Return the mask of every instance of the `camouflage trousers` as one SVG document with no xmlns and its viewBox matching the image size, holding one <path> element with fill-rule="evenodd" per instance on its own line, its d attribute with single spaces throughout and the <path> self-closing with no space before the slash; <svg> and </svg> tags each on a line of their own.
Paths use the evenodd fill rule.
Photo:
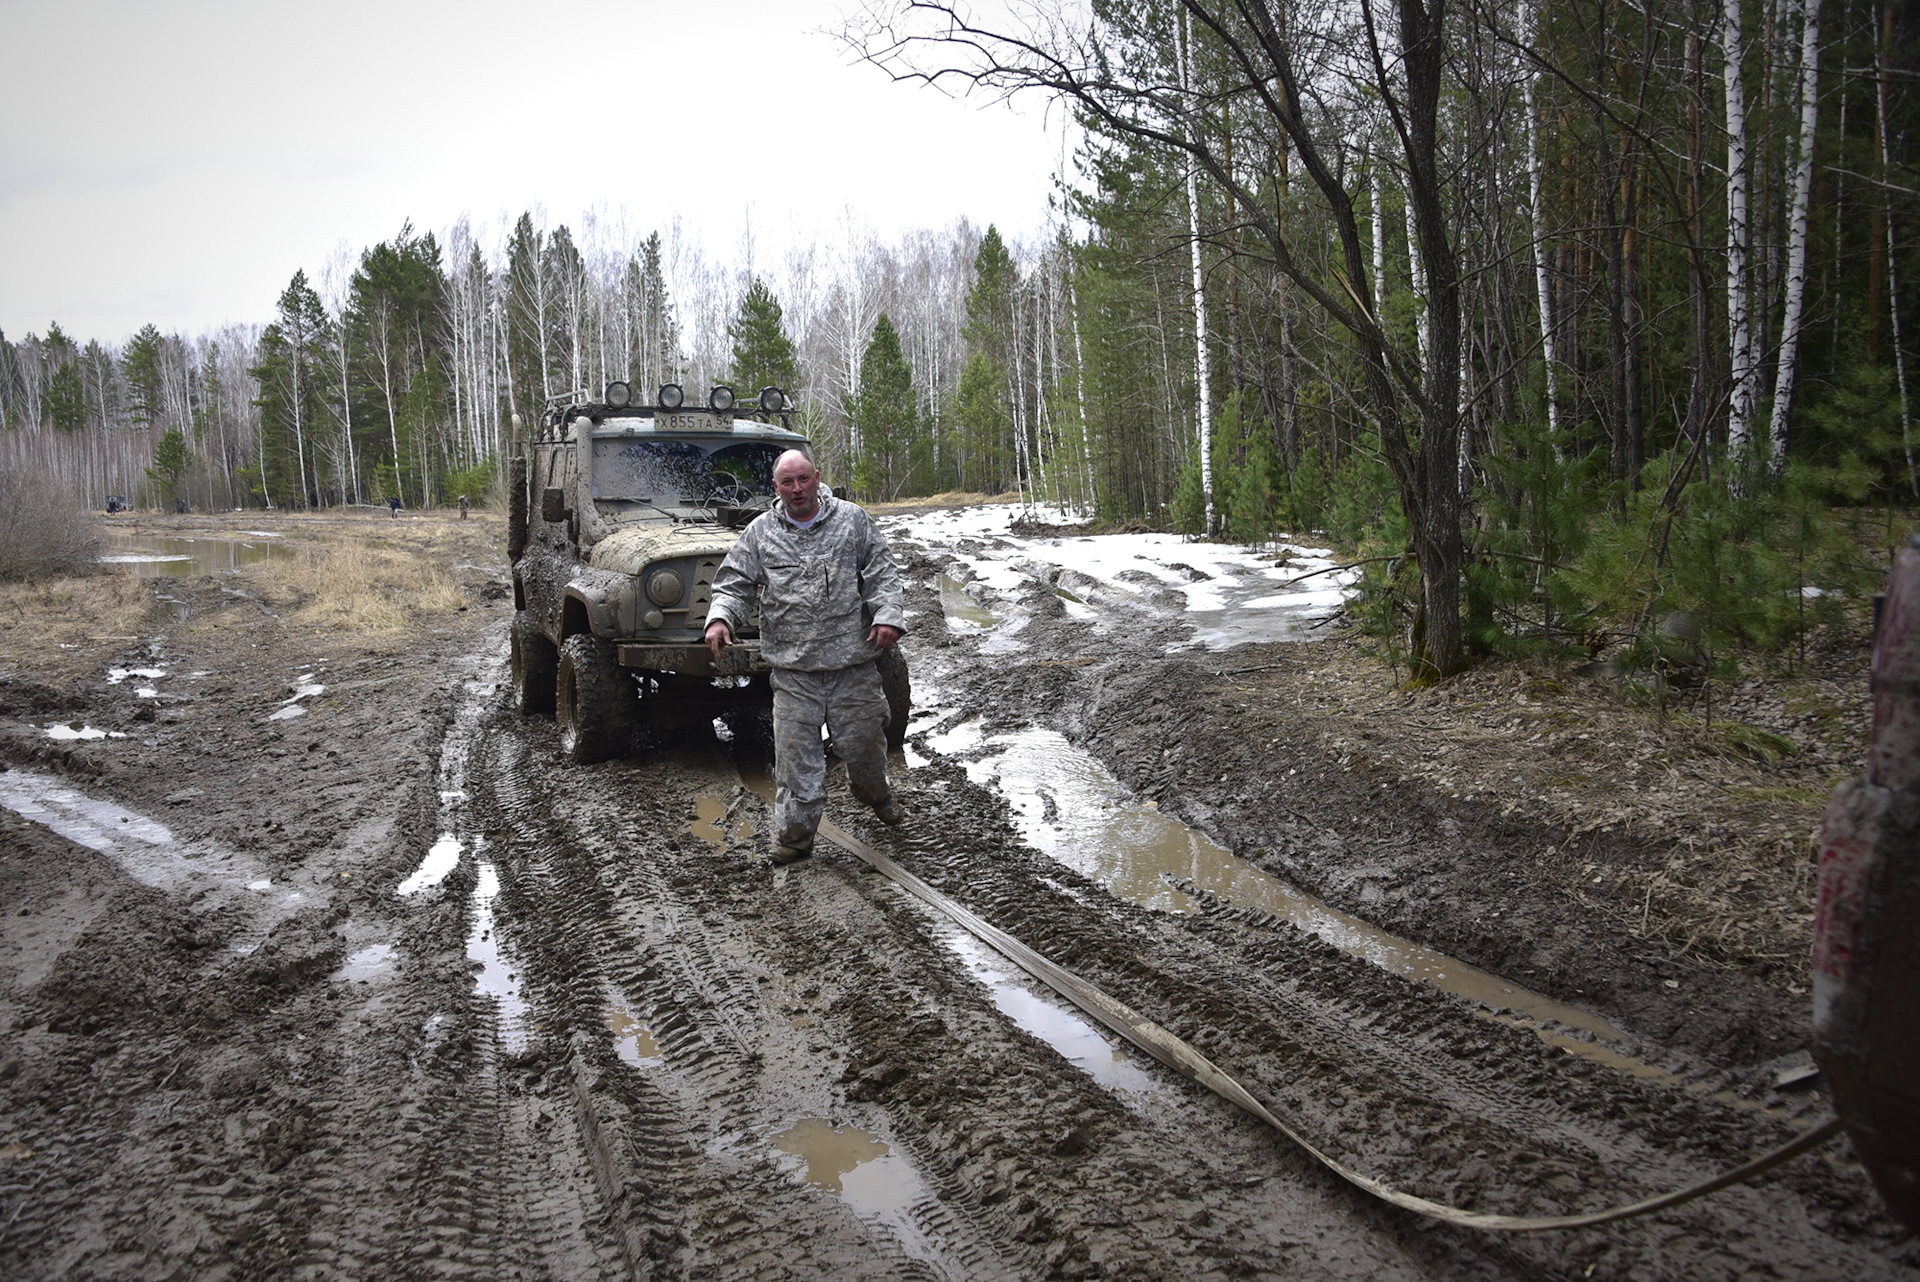
<svg viewBox="0 0 1920 1282">
<path fill-rule="evenodd" d="M 775 809 L 776 842 L 801 850 L 811 849 L 824 808 L 826 792 L 826 752 L 820 730 L 827 729 L 834 751 L 846 766 L 853 797 L 870 807 L 878 807 L 889 798 L 885 736 L 889 708 L 876 664 L 868 662 L 841 669 L 818 672 L 775 668 L 769 676 L 773 690 Z"/>
</svg>

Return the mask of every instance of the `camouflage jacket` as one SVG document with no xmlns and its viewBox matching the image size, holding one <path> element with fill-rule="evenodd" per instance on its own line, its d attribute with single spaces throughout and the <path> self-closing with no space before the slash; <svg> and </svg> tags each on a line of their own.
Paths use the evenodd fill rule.
<svg viewBox="0 0 1920 1282">
<path fill-rule="evenodd" d="M 773 667 L 811 671 L 835 670 L 872 660 L 877 652 L 866 638 L 872 624 L 885 624 L 905 631 L 903 592 L 886 537 L 868 513 L 854 503 L 822 495 L 823 516 L 808 529 L 799 529 L 777 507 L 753 520 L 724 561 L 715 578 L 708 620 L 724 619 L 737 635 L 759 597 L 762 654 Z"/>
</svg>

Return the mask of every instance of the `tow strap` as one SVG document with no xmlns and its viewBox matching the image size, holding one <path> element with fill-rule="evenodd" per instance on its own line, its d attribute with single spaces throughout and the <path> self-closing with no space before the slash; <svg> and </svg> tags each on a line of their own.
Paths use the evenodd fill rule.
<svg viewBox="0 0 1920 1282">
<path fill-rule="evenodd" d="M 861 860 L 911 894 L 947 916 L 1110 1029 L 1164 1065 L 1264 1121 L 1342 1179 L 1384 1202 L 1445 1222 L 1485 1230 L 1519 1232 L 1587 1227 L 1626 1219 L 1675 1206 L 1749 1179 L 1826 1143 L 1842 1129 L 1837 1116 L 1738 1167 L 1685 1188 L 1625 1205 L 1592 1212 L 1553 1216 L 1514 1216 L 1467 1211 L 1402 1192 L 1349 1168 L 1325 1154 L 1253 1096 L 1244 1085 L 1180 1039 L 1074 973 L 1054 963 L 937 890 L 830 821 L 822 819 L 819 834 Z"/>
</svg>

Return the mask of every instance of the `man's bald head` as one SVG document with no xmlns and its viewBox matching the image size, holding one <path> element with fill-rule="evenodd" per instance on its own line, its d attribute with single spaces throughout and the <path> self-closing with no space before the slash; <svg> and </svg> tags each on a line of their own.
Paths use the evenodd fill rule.
<svg viewBox="0 0 1920 1282">
<path fill-rule="evenodd" d="M 812 460 L 799 449 L 791 449 L 780 455 L 774 466 L 773 475 L 775 489 L 789 517 L 800 522 L 810 521 L 819 511 L 818 489 L 819 473 Z"/>
<path fill-rule="evenodd" d="M 777 457 L 773 471 L 776 480 L 785 473 L 818 475 L 818 470 L 809 456 L 799 449 L 789 449 Z"/>
</svg>

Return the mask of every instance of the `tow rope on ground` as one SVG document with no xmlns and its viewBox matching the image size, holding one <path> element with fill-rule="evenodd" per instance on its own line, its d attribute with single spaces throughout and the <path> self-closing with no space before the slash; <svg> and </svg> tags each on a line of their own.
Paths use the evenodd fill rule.
<svg viewBox="0 0 1920 1282">
<path fill-rule="evenodd" d="M 820 834 L 866 863 L 920 900 L 939 910 L 1085 1012 L 1163 1064 L 1264 1121 L 1341 1178 L 1378 1199 L 1440 1221 L 1484 1230 L 1520 1232 L 1588 1227 L 1626 1219 L 1675 1206 L 1747 1180 L 1826 1143 L 1843 1129 L 1839 1118 L 1831 1118 L 1794 1139 L 1742 1165 L 1693 1185 L 1626 1205 L 1591 1212 L 1553 1216 L 1513 1216 L 1463 1210 L 1400 1191 L 1347 1167 L 1323 1152 L 1254 1097 L 1245 1086 L 1179 1038 L 1074 973 L 1058 965 L 937 890 L 830 821 L 822 819 Z"/>
</svg>

